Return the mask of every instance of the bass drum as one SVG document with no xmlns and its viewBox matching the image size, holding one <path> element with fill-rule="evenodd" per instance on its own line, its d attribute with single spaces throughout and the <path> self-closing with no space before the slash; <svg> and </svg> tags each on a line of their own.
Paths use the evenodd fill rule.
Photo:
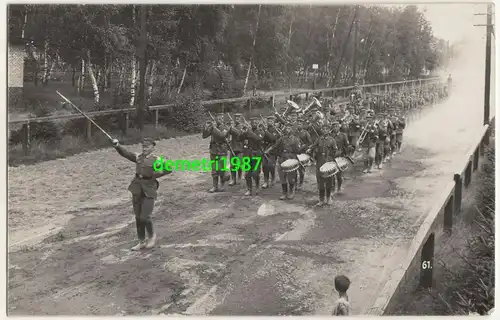
<svg viewBox="0 0 500 320">
<path fill-rule="evenodd" d="M 336 160 L 335 161 L 338 166 L 340 171 L 344 171 L 348 169 L 349 165 L 350 162 L 345 158 L 343 157 L 338 157 L 334 159 Z"/>
<path fill-rule="evenodd" d="M 319 170 L 320 171 L 320 175 L 324 178 L 329 178 L 331 177 L 339 172 L 339 169 L 336 163 L 334 162 L 327 162 L 321 166 Z"/>
<path fill-rule="evenodd" d="M 286 173 L 290 173 L 296 171 L 299 167 L 300 165 L 298 160 L 296 159 L 289 159 L 287 160 L 286 160 L 280 165 L 283 172 Z"/>
<path fill-rule="evenodd" d="M 297 157 L 299 161 L 302 166 L 306 167 L 311 165 L 311 157 L 307 154 L 299 154 Z"/>
</svg>

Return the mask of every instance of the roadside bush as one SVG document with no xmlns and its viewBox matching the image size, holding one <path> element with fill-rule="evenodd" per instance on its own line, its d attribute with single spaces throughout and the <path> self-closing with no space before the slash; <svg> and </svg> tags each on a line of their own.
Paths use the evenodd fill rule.
<svg viewBox="0 0 500 320">
<path fill-rule="evenodd" d="M 169 122 L 174 128 L 188 132 L 199 132 L 206 116 L 205 108 L 200 104 L 203 97 L 201 90 L 197 89 L 191 89 L 184 95 L 176 96 L 172 104 L 174 105 L 170 113 L 168 111 L 169 118 Z"/>
<path fill-rule="evenodd" d="M 54 143 L 61 139 L 61 133 L 57 125 L 53 122 L 42 122 L 40 123 L 30 123 L 30 139 L 33 140 L 42 141 L 46 143 Z M 23 136 L 24 134 L 22 126 L 21 128 L 11 131 L 9 143 L 12 145 L 21 144 L 23 140 Z M 45 117 L 51 115 L 45 108 L 39 107 L 34 110 L 34 117 Z"/>
</svg>

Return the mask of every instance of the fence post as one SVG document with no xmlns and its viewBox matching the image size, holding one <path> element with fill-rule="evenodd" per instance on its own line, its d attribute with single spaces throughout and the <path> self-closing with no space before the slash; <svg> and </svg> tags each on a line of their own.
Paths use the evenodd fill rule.
<svg viewBox="0 0 500 320">
<path fill-rule="evenodd" d="M 472 178 L 472 163 L 469 159 L 467 166 L 466 165 L 465 175 L 464 184 L 466 188 L 470 185 Z"/>
<path fill-rule="evenodd" d="M 473 163 L 473 171 L 476 171 L 478 169 L 479 159 L 479 147 L 476 147 L 475 152 L 474 150 Z"/>
<path fill-rule="evenodd" d="M 23 125 L 23 131 L 22 129 L 23 135 L 23 147 L 24 155 L 29 155 L 31 145 L 30 144 L 30 123 L 28 122 L 24 124 Z"/>
<path fill-rule="evenodd" d="M 455 186 L 455 190 L 454 194 L 455 202 L 454 208 L 455 214 L 456 215 L 460 212 L 461 208 L 462 194 L 462 178 L 460 174 L 455 174 L 454 176 Z"/>
<path fill-rule="evenodd" d="M 435 239 L 434 233 L 431 233 L 429 237 L 425 243 L 422 248 L 421 259 L 421 263 L 420 286 L 424 288 L 431 288 L 433 285 L 433 279 L 434 245 Z"/>
<path fill-rule="evenodd" d="M 155 112 L 155 128 L 158 128 L 159 116 L 159 109 L 156 109 Z"/>
<path fill-rule="evenodd" d="M 124 113 L 124 118 L 122 130 L 123 134 L 126 135 L 128 134 L 129 124 L 129 113 L 127 112 Z"/>
<path fill-rule="evenodd" d="M 85 129 L 86 137 L 86 138 L 89 143 L 92 139 L 92 123 L 91 121 L 87 119 L 86 122 L 86 131 Z"/>
<path fill-rule="evenodd" d="M 446 204 L 444 211 L 444 231 L 450 234 L 451 234 L 452 230 L 453 220 L 453 215 L 454 197 L 455 196 L 451 195 Z"/>
</svg>

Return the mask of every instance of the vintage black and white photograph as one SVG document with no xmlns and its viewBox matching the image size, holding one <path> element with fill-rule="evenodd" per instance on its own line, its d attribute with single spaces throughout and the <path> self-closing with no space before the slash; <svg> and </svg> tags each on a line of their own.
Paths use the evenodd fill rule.
<svg viewBox="0 0 500 320">
<path fill-rule="evenodd" d="M 198 316 L 282 316 L 490 315 L 494 312 L 495 271 L 495 8 L 492 3 L 304 3 L 225 3 L 7 4 L 7 197 L 7 313 L 16 316 L 111 316 L 142 315 Z"/>
</svg>

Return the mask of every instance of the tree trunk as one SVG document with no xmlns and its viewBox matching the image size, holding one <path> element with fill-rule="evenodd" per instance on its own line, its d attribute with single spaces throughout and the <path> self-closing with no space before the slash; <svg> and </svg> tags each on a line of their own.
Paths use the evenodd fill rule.
<svg viewBox="0 0 500 320">
<path fill-rule="evenodd" d="M 76 69 L 74 65 L 72 67 L 72 87 L 75 87 L 76 85 Z"/>
<path fill-rule="evenodd" d="M 80 76 L 78 82 L 78 91 L 80 95 L 83 95 L 84 90 L 85 86 L 85 74 L 86 68 L 85 61 L 82 57 L 81 62 L 81 71 Z"/>
<path fill-rule="evenodd" d="M 287 46 L 287 50 L 288 60 L 285 66 L 286 68 L 286 72 L 288 79 L 288 85 L 290 92 L 292 88 L 292 79 L 294 74 L 294 70 L 290 70 L 290 51 L 292 34 L 292 30 L 293 24 L 295 17 L 294 13 L 294 9 L 292 6 L 291 10 L 292 14 L 290 21 L 288 36 Z"/>
<path fill-rule="evenodd" d="M 150 64 L 150 70 L 148 80 L 148 93 L 147 97 L 148 101 L 151 99 L 153 90 L 153 85 L 155 81 L 156 73 L 156 61 L 154 60 L 152 60 Z"/>
<path fill-rule="evenodd" d="M 183 74 L 181 80 L 180 84 L 177 91 L 177 94 L 179 94 L 183 85 L 185 78 L 187 70 L 187 63 L 184 68 Z"/>
<path fill-rule="evenodd" d="M 48 72 L 49 68 L 48 63 L 48 51 L 49 45 L 48 40 L 44 40 L 44 57 L 43 66 L 42 83 L 43 85 L 47 85 L 48 81 L 47 76 L 48 78 Z"/>
<path fill-rule="evenodd" d="M 248 83 L 250 72 L 252 65 L 254 53 L 254 50 L 256 42 L 256 38 L 258 30 L 260 18 L 261 9 L 261 5 L 259 5 L 255 31 L 253 39 L 252 52 L 250 60 L 246 77 L 243 90 L 243 96 L 246 92 L 246 90 Z"/>
<path fill-rule="evenodd" d="M 87 56 L 88 57 L 87 66 L 88 73 L 91 81 L 94 95 L 94 108 L 98 110 L 100 97 L 99 92 L 98 83 L 96 77 L 95 77 L 93 68 L 91 62 L 90 51 L 88 51 Z"/>
<path fill-rule="evenodd" d="M 124 91 L 125 83 L 125 67 L 123 63 L 120 64 L 119 77 L 119 85 L 118 87 L 120 92 L 122 92 Z"/>
<path fill-rule="evenodd" d="M 333 56 L 333 50 L 335 39 L 335 35 L 338 23 L 339 15 L 341 11 L 340 7 L 337 12 L 335 21 L 334 26 L 332 32 L 332 36 L 329 45 L 328 49 L 329 51 L 329 56 L 327 64 L 327 81 L 326 88 L 330 87 L 333 80 L 332 76 L 333 72 L 332 68 L 333 66 L 333 60 L 332 62 Z"/>
<path fill-rule="evenodd" d="M 136 61 L 135 52 L 132 56 L 131 61 L 131 70 L 130 74 L 131 78 L 130 91 L 130 100 L 129 104 L 132 108 L 133 107 L 135 103 L 136 89 L 136 79 L 137 74 L 136 69 Z"/>
</svg>

